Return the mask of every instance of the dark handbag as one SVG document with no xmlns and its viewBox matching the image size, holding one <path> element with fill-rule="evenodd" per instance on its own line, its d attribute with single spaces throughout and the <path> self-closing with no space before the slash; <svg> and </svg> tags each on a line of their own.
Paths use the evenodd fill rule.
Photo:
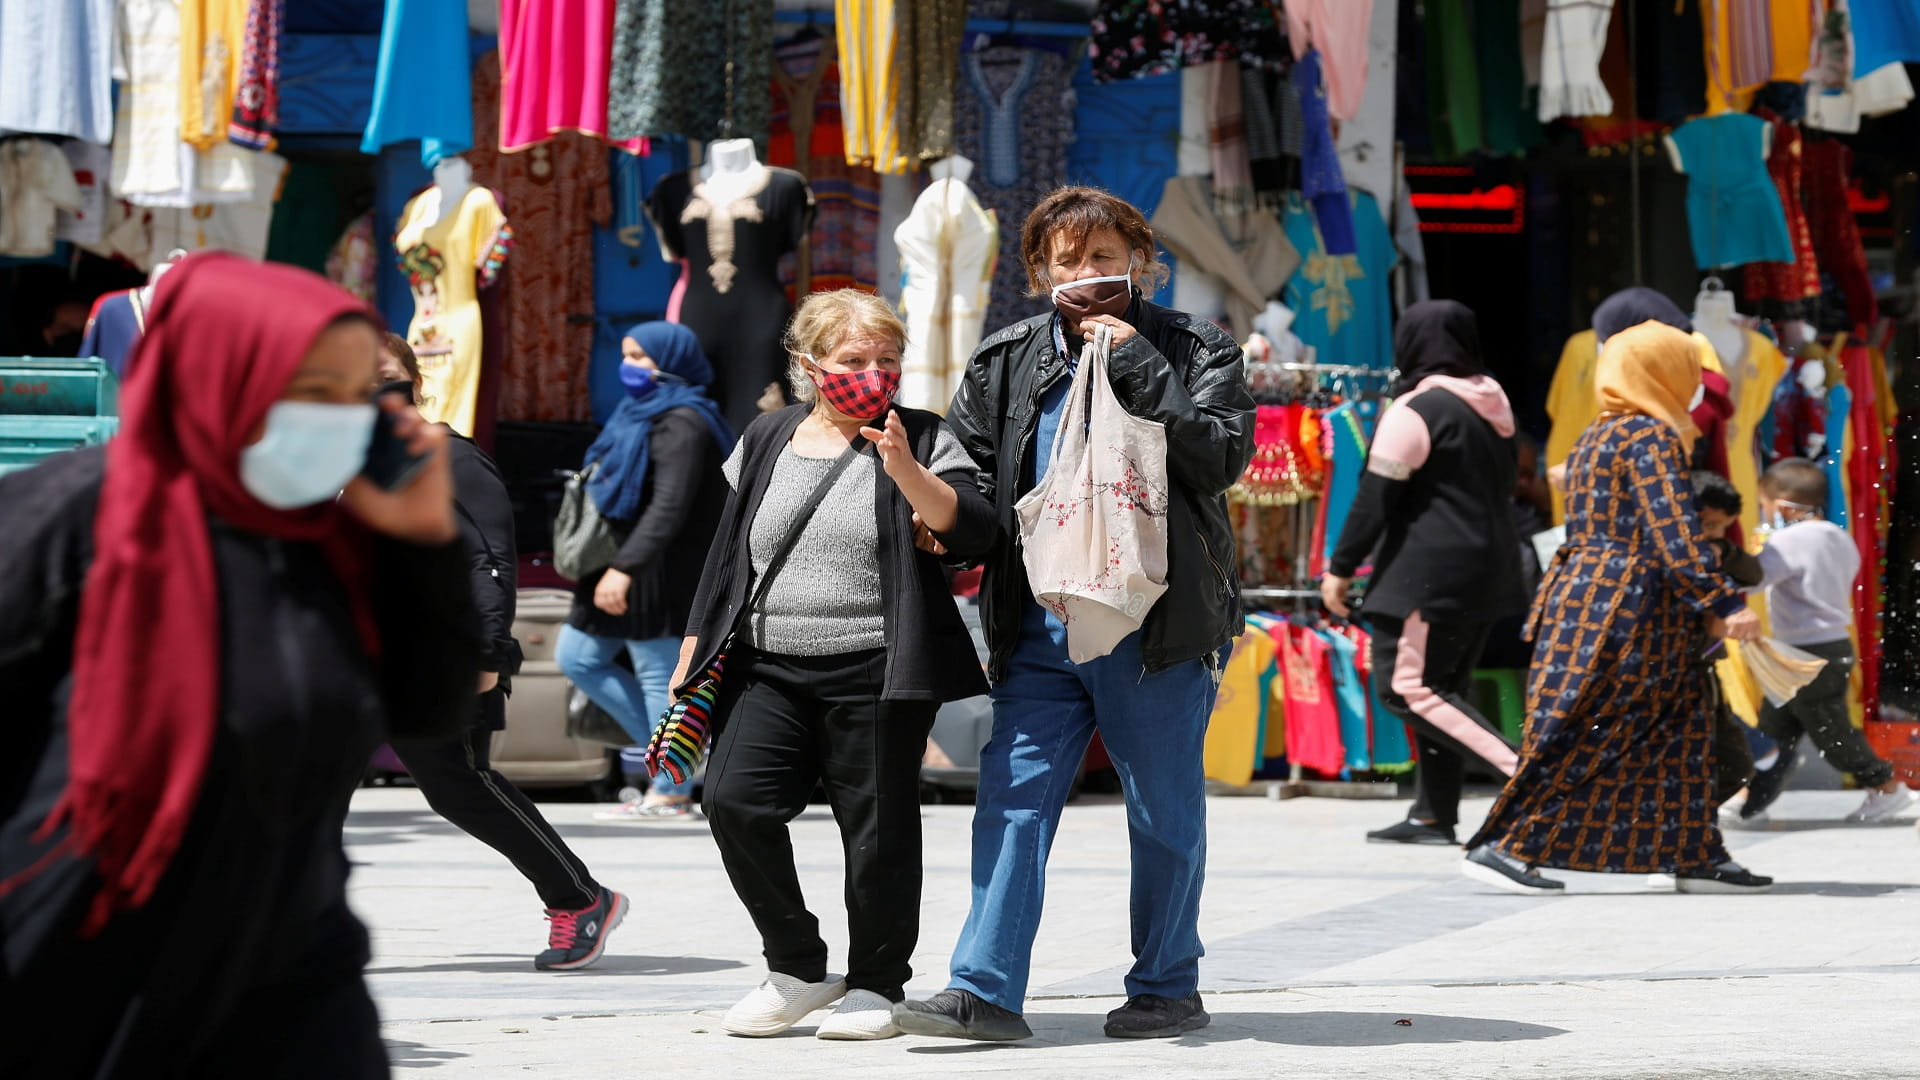
<svg viewBox="0 0 1920 1080">
<path fill-rule="evenodd" d="M 684 784 L 697 770 L 712 737 L 712 712 L 719 696 L 726 658 L 752 610 L 759 606 L 818 505 L 866 443 L 864 437 L 857 437 L 810 493 L 768 564 L 767 569 L 736 616 L 716 658 L 676 698 L 662 715 L 649 742 L 645 762 L 650 778 L 665 770 L 676 784 Z"/>
<path fill-rule="evenodd" d="M 612 523 L 602 516 L 587 488 L 600 466 L 596 460 L 566 481 L 559 510 L 553 526 L 553 547 L 554 567 L 563 577 L 578 582 L 611 564 L 619 549 L 619 539 Z"/>
<path fill-rule="evenodd" d="M 565 730 L 570 738 L 599 744 L 614 748 L 621 748 L 634 745 L 635 741 L 606 710 L 597 704 L 581 689 L 573 687 L 569 693 Z"/>
</svg>

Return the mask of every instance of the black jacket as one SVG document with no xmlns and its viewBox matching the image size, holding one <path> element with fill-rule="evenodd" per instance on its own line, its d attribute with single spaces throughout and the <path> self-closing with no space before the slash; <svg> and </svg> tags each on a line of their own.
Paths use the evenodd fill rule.
<svg viewBox="0 0 1920 1080">
<path fill-rule="evenodd" d="M 887 658 L 883 696 L 886 700 L 954 701 L 984 693 L 987 688 L 971 639 L 953 598 L 941 560 L 914 547 L 911 506 L 883 470 L 876 469 L 875 499 Z M 686 634 L 699 640 L 688 676 L 694 678 L 719 655 L 748 598 L 752 575 L 748 544 L 751 524 L 757 514 L 778 457 L 811 407 L 798 404 L 755 420 L 744 433 L 739 486 L 728 499 L 720 528 L 707 560 Z M 942 475 L 960 497 L 955 529 L 938 537 L 954 557 L 975 558 L 990 550 L 997 534 L 991 505 L 981 496 L 967 471 Z M 931 412 L 896 406 L 919 462 L 931 462 L 942 418 Z"/>
<path fill-rule="evenodd" d="M 509 679 L 519 668 L 520 650 L 511 633 L 516 611 L 518 561 L 512 501 L 495 462 L 471 440 L 456 434 L 448 443 L 460 535 L 468 555 L 473 604 L 479 619 L 479 636 L 483 645 L 482 670 L 500 674 L 502 688 L 510 689 Z"/>
<path fill-rule="evenodd" d="M 722 469 L 725 457 L 706 420 L 692 408 L 670 410 L 656 419 L 649 433 L 650 466 L 643 488 L 640 516 L 632 523 L 615 522 L 622 543 L 610 566 L 632 576 L 626 615 L 611 615 L 593 606 L 594 591 L 604 572 L 594 571 L 577 584 L 568 624 L 590 633 L 629 640 L 678 638 L 687 623 L 704 563 L 726 503 L 728 489 Z"/>
<path fill-rule="evenodd" d="M 1436 386 L 1391 407 L 1414 411 L 1427 426 L 1429 455 L 1403 479 L 1389 478 L 1369 468 L 1362 476 L 1359 489 L 1329 563 L 1330 573 L 1350 578 L 1372 553 L 1374 571 L 1363 598 L 1362 611 L 1404 619 L 1417 610 L 1430 621 L 1490 623 L 1525 610 L 1529 604 L 1516 551 L 1520 543 L 1512 506 L 1517 469 L 1517 446 L 1457 395 Z"/>
<path fill-rule="evenodd" d="M 1244 626 L 1235 572 L 1236 556 L 1224 495 L 1251 459 L 1253 402 L 1246 388 L 1240 345 L 1211 323 L 1136 297 L 1124 318 L 1139 332 L 1111 353 L 1109 373 L 1114 390 L 1129 414 L 1166 425 L 1170 482 L 1168 591 L 1153 605 L 1142 628 L 1144 660 L 1150 672 L 1211 654 L 1238 636 Z M 1002 679 L 1018 639 L 1025 605 L 1034 603 L 1025 572 L 1013 504 L 1024 494 L 1025 460 L 1033 451 L 1042 394 L 1068 370 L 1054 343 L 1051 314 L 1027 319 L 990 335 L 974 353 L 946 419 L 980 467 L 981 492 L 995 504 L 1001 534 L 986 561 L 981 602 L 993 680 Z"/>
</svg>

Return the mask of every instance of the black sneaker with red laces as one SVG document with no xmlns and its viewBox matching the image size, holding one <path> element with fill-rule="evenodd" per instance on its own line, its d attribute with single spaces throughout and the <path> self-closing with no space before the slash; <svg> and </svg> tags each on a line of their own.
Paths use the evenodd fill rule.
<svg viewBox="0 0 1920 1080">
<path fill-rule="evenodd" d="M 534 965 L 538 970 L 576 970 L 590 966 L 602 956 L 607 937 L 622 921 L 629 907 L 628 897 L 602 887 L 596 904 L 576 911 L 546 909 L 546 916 L 550 921 L 549 947 L 535 958 Z"/>
</svg>

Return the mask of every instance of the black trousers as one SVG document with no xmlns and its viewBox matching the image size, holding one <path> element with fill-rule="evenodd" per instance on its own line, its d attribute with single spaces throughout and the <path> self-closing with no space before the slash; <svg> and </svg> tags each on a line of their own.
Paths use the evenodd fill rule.
<svg viewBox="0 0 1920 1080">
<path fill-rule="evenodd" d="M 1467 695 L 1490 629 L 1489 623 L 1428 622 L 1417 612 L 1404 619 L 1371 614 L 1366 617 L 1372 636 L 1373 677 L 1382 706 L 1409 726 L 1419 750 L 1414 801 L 1408 817 L 1451 828 L 1457 825 L 1466 756 L 1485 760 L 1503 775 L 1512 775 L 1518 753 L 1502 732 L 1472 705 Z"/>
<path fill-rule="evenodd" d="M 1753 774 L 1754 758 L 1745 723 L 1736 717 L 1724 699 L 1717 674 L 1710 668 L 1706 674 L 1709 691 L 1709 703 L 1714 713 L 1714 804 L 1717 808 L 1748 784 Z"/>
<path fill-rule="evenodd" d="M 490 736 L 504 716 L 505 694 L 498 689 L 478 696 L 476 723 L 458 738 L 426 740 L 395 740 L 392 746 L 435 812 L 507 858 L 533 884 L 545 907 L 576 911 L 597 902 L 600 888 L 583 862 L 568 848 L 530 800 L 490 766 Z"/>
<path fill-rule="evenodd" d="M 1779 742 L 1783 752 L 1790 752 L 1804 732 L 1829 763 L 1840 771 L 1852 774 L 1861 787 L 1877 788 L 1893 778 L 1893 766 L 1876 755 L 1861 731 L 1853 726 L 1847 698 L 1851 671 L 1856 661 L 1850 640 L 1797 647 L 1828 662 L 1809 684 L 1782 707 L 1763 702 L 1758 720 L 1759 729 Z"/>
<path fill-rule="evenodd" d="M 937 707 L 936 703 L 882 701 L 885 650 L 820 657 L 787 657 L 735 649 L 716 710 L 721 723 L 707 767 L 703 806 L 732 885 L 761 933 L 768 969 L 814 983 L 826 978 L 828 951 L 815 916 L 807 909 L 796 871 L 788 824 L 803 811 L 817 784 L 822 784 L 841 834 L 846 866 L 844 895 L 850 931 L 848 986 L 902 1001 L 918 936 L 922 875 L 919 769 Z"/>
</svg>

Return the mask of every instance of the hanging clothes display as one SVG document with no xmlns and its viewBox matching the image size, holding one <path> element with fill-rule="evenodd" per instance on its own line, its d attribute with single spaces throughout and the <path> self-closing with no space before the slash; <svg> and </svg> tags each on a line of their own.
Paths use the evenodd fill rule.
<svg viewBox="0 0 1920 1080">
<path fill-rule="evenodd" d="M 111 169 L 111 154 L 108 147 L 76 139 L 64 139 L 58 147 L 66 158 L 78 193 L 78 206 L 62 208 L 56 216 L 55 239 L 73 242 L 84 247 L 101 243 L 105 233 L 108 199 L 108 179 Z"/>
<path fill-rule="evenodd" d="M 999 235 L 995 213 L 983 207 L 964 181 L 951 176 L 933 181 L 917 200 L 907 219 L 894 231 L 905 278 L 901 302 L 908 331 L 898 401 L 903 405 L 944 413 L 957 390 L 968 360 L 982 338 Z"/>
<path fill-rule="evenodd" d="M 1391 280 L 1398 253 L 1372 196 L 1363 192 L 1352 196 L 1350 208 L 1356 236 L 1356 254 L 1330 255 L 1313 215 L 1299 198 L 1290 199 L 1282 220 L 1285 231 L 1304 261 L 1285 286 L 1284 300 L 1297 316 L 1292 330 L 1305 342 L 1317 348 L 1319 361 L 1384 370 L 1392 364 L 1392 317 Z"/>
<path fill-rule="evenodd" d="M 1291 79 L 1300 101 L 1304 135 L 1300 189 L 1312 205 L 1325 250 L 1332 255 L 1343 256 L 1356 253 L 1355 227 L 1344 178 L 1333 140 L 1317 55 L 1310 52 L 1296 62 Z"/>
<path fill-rule="evenodd" d="M 180 96 L 183 46 L 178 6 L 171 0 L 122 0 L 119 28 L 125 72 L 114 132 L 110 187 L 114 194 L 138 206 L 179 208 L 252 200 L 259 166 L 254 152 L 223 139 L 200 151 L 182 139 Z"/>
<path fill-rule="evenodd" d="M 600 140 L 575 132 L 561 132 L 519 152 L 504 153 L 486 139 L 467 154 L 476 184 L 499 191 L 513 219 L 513 279 L 505 297 L 504 325 L 513 347 L 502 352 L 497 413 L 503 420 L 583 422 L 592 418 L 587 364 L 594 348 L 594 228 L 611 225 L 612 211 L 607 148 Z M 473 116 L 480 131 L 493 130 L 504 82 L 499 53 L 491 51 L 474 62 Z"/>
<path fill-rule="evenodd" d="M 1368 43 L 1374 0 L 1285 0 L 1288 41 L 1297 60 L 1310 49 L 1320 53 L 1326 77 L 1329 113 L 1342 121 L 1351 120 L 1360 110 L 1368 82 Z"/>
<path fill-rule="evenodd" d="M 1433 155 L 1440 160 L 1456 160 L 1481 149 L 1485 144 L 1480 82 L 1478 72 L 1479 57 L 1475 49 L 1466 0 L 1436 0 L 1425 9 L 1425 54 L 1429 60 L 1425 79 L 1427 94 L 1425 103 Z"/>
<path fill-rule="evenodd" d="M 153 207 L 146 211 L 149 258 L 156 261 L 175 248 L 186 251 L 221 250 L 260 260 L 266 256 L 275 206 L 289 165 L 284 158 L 270 152 L 238 150 L 250 170 L 246 196 L 243 200 L 181 207 Z"/>
<path fill-rule="evenodd" d="M 962 55 L 955 113 L 958 151 L 978 164 L 971 187 L 978 200 L 1003 224 L 986 326 L 989 332 L 1048 308 L 1046 300 L 1027 297 L 1029 283 L 1020 251 L 1020 228 L 1035 205 L 1066 182 L 1066 157 L 1073 124 L 1071 73 L 1063 56 L 1052 51 L 1014 46 L 994 46 Z"/>
<path fill-rule="evenodd" d="M 408 201 L 401 215 L 393 244 L 414 298 L 414 314 L 406 335 L 418 359 L 423 385 L 420 406 L 421 414 L 471 438 L 476 429 L 485 342 L 479 290 L 492 284 L 504 268 L 515 234 L 492 191 L 477 185 L 467 188 L 456 206 L 444 207 L 442 189 L 432 186 Z"/>
<path fill-rule="evenodd" d="M 834 39 L 816 36 L 776 46 L 772 69 L 772 114 L 767 159 L 769 165 L 791 168 L 802 175 L 815 195 L 815 222 L 796 258 L 794 282 L 797 293 L 853 287 L 873 292 L 878 288 L 877 243 L 880 221 L 881 180 L 872 169 L 846 163 L 840 78 Z"/>
<path fill-rule="evenodd" d="M 1636 100 L 1634 114 L 1638 119 L 1672 127 L 1707 111 L 1706 45 L 1701 4 L 1712 0 L 1663 0 L 1654 4 L 1628 0 L 1637 5 L 1633 22 Z"/>
<path fill-rule="evenodd" d="M 1728 99 L 1755 91 L 1772 78 L 1775 62 L 1768 17 L 1769 0 L 1714 0 L 1705 8 L 1710 25 L 1708 45 L 1709 79 L 1718 95 Z M 1801 53 L 1803 64 L 1810 51 L 1810 44 Z"/>
<path fill-rule="evenodd" d="M 1904 0 L 1850 0 L 1848 5 L 1854 37 L 1854 72 L 1857 76 L 1878 70 L 1887 65 L 1905 62 L 1920 62 L 1920 10 Z"/>
<path fill-rule="evenodd" d="M 1302 259 L 1274 214 L 1256 210 L 1221 212 L 1205 177 L 1187 176 L 1168 179 L 1151 221 L 1156 239 L 1178 260 L 1178 275 L 1209 278 L 1207 293 L 1222 297 L 1220 311 L 1186 310 L 1212 320 L 1224 315 L 1226 328 L 1241 341 L 1254 333 L 1254 320 L 1298 268 Z"/>
<path fill-rule="evenodd" d="M 1275 0 L 1212 0 L 1206 3 L 1165 3 L 1160 0 L 1099 0 L 1091 19 L 1088 52 L 1096 82 L 1155 76 L 1186 67 L 1237 58 L 1268 70 L 1283 72 L 1289 53 L 1280 6 Z"/>
<path fill-rule="evenodd" d="M 1890 493 L 1885 478 L 1889 475 L 1893 401 L 1887 392 L 1884 361 L 1878 350 L 1852 340 L 1843 346 L 1840 357 L 1850 395 L 1852 437 L 1851 460 L 1848 466 L 1854 502 L 1851 508 L 1851 532 L 1860 556 L 1861 571 L 1856 580 L 1854 592 L 1855 634 L 1859 657 L 1860 697 L 1867 716 L 1878 717 L 1881 667 L 1886 543 L 1890 518 Z"/>
<path fill-rule="evenodd" d="M 608 101 L 614 33 L 614 0 L 501 0 L 499 44 L 500 84 L 498 147 L 505 152 L 519 151 L 566 131 L 605 139 L 609 133 Z M 621 147 L 633 153 L 645 153 L 645 140 L 629 139 Z M 476 118 L 479 131 L 488 132 L 492 127 Z"/>
<path fill-rule="evenodd" d="M 846 161 L 885 174 L 907 174 L 925 162 L 951 155 L 955 146 L 955 61 L 959 54 L 967 15 L 967 0 L 835 0 L 835 22 L 842 73 Z"/>
<path fill-rule="evenodd" d="M 461 0 L 386 0 L 376 72 L 372 106 L 361 144 L 362 153 L 377 154 L 387 145 L 414 139 L 420 140 L 422 164 L 430 168 L 443 158 L 463 153 L 474 145 L 471 105 L 471 74 L 466 3 Z"/>
<path fill-rule="evenodd" d="M 1251 626 L 1234 641 L 1229 659 L 1224 667 L 1204 743 L 1204 769 L 1207 779 L 1233 785 L 1249 784 L 1259 764 L 1259 739 L 1267 715 L 1278 645 L 1267 631 Z"/>
<path fill-rule="evenodd" d="M 1478 58 L 1479 98 L 1483 116 L 1482 128 L 1486 150 L 1495 155 L 1522 154 L 1543 142 L 1545 136 L 1524 83 L 1520 41 L 1520 0 L 1477 0 L 1472 21 L 1475 49 Z"/>
<path fill-rule="evenodd" d="M 112 78 L 117 0 L 5 0 L 0 3 L 0 70 L 8 74 L 0 82 L 0 135 L 11 131 L 68 136 L 105 146 L 113 137 Z"/>
<path fill-rule="evenodd" d="M 1720 362 L 1728 373 L 1733 389 L 1734 414 L 1727 422 L 1728 467 L 1726 475 L 1743 497 L 1740 525 L 1745 536 L 1756 536 L 1760 522 L 1758 503 L 1760 460 L 1755 434 L 1771 410 L 1774 390 L 1788 369 L 1786 357 L 1769 337 L 1752 330 L 1742 332 L 1744 355 L 1737 357 L 1720 356 Z"/>
<path fill-rule="evenodd" d="M 1600 75 L 1600 63 L 1606 48 L 1614 0 L 1547 0 L 1540 58 L 1538 117 L 1543 124 L 1564 117 L 1606 116 L 1614 111 L 1613 99 Z"/>
<path fill-rule="evenodd" d="M 283 28 L 285 0 L 250 0 L 238 67 L 238 77 L 226 136 L 236 145 L 259 150 L 272 149 L 275 144 L 274 132 L 279 118 L 280 41 Z"/>
<path fill-rule="evenodd" d="M 1794 255 L 1792 262 L 1754 262 L 1744 268 L 1743 298 L 1756 306 L 1764 317 L 1780 319 L 1803 318 L 1806 300 L 1820 295 L 1820 277 L 1808 221 L 1802 202 L 1803 141 L 1798 126 L 1783 121 L 1778 114 L 1759 106 L 1754 114 L 1769 123 L 1773 132 L 1767 167 L 1782 206 Z"/>
<path fill-rule="evenodd" d="M 1779 192 L 1767 171 L 1766 158 L 1771 138 L 1766 120 L 1747 114 L 1726 114 L 1689 121 L 1664 138 L 1675 169 L 1689 176 L 1686 201 L 1692 246 L 1697 266 L 1702 270 L 1761 262 L 1793 263 L 1795 254 Z"/>
<path fill-rule="evenodd" d="M 1877 299 L 1868 270 L 1862 238 L 1847 196 L 1851 165 L 1851 149 L 1837 140 L 1823 138 L 1806 143 L 1803 152 L 1804 181 L 1810 232 L 1819 267 L 1834 280 L 1843 295 L 1846 329 L 1870 327 L 1878 318 Z"/>
<path fill-rule="evenodd" d="M 59 212 L 80 209 L 82 196 L 69 161 L 57 145 L 43 138 L 23 137 L 0 141 L 0 255 L 31 258 L 52 255 Z"/>
<path fill-rule="evenodd" d="M 679 135 L 693 139 L 752 138 L 764 152 L 770 108 L 765 90 L 770 74 L 774 0 L 704 0 L 698 4 L 671 0 L 616 0 L 608 95 L 609 137 L 620 141 L 660 135 Z"/>
<path fill-rule="evenodd" d="M 240 80 L 240 69 L 248 28 L 248 0 L 179 0 L 181 63 L 179 87 L 180 133 L 184 142 L 203 152 L 226 140 Z"/>
<path fill-rule="evenodd" d="M 1340 127 L 1335 144 L 1347 185 L 1373 194 L 1384 208 L 1391 207 L 1395 197 L 1395 183 L 1400 171 L 1396 163 L 1397 52 L 1399 20 L 1398 3 L 1379 2 L 1372 4 L 1372 18 L 1367 34 L 1366 63 L 1369 69 L 1367 88 L 1357 112 Z M 1256 188 L 1281 187 L 1285 184 L 1262 185 L 1256 156 Z M 1249 105 L 1249 142 L 1253 147 L 1252 109 Z M 1261 204 L 1278 208 L 1277 198 Z M 1258 73 L 1242 66 L 1247 75 L 1258 78 Z"/>
<path fill-rule="evenodd" d="M 784 391 L 788 358 L 780 341 L 792 308 L 777 275 L 781 257 L 796 249 L 812 225 L 813 199 L 806 182 L 792 170 L 754 165 L 754 175 L 730 202 L 712 199 L 697 170 L 672 174 L 659 181 L 646 204 L 666 257 L 686 259 L 678 321 L 694 330 L 717 375 L 709 391 L 736 430 L 743 430 L 760 412 L 759 400 L 772 385 Z"/>
</svg>

